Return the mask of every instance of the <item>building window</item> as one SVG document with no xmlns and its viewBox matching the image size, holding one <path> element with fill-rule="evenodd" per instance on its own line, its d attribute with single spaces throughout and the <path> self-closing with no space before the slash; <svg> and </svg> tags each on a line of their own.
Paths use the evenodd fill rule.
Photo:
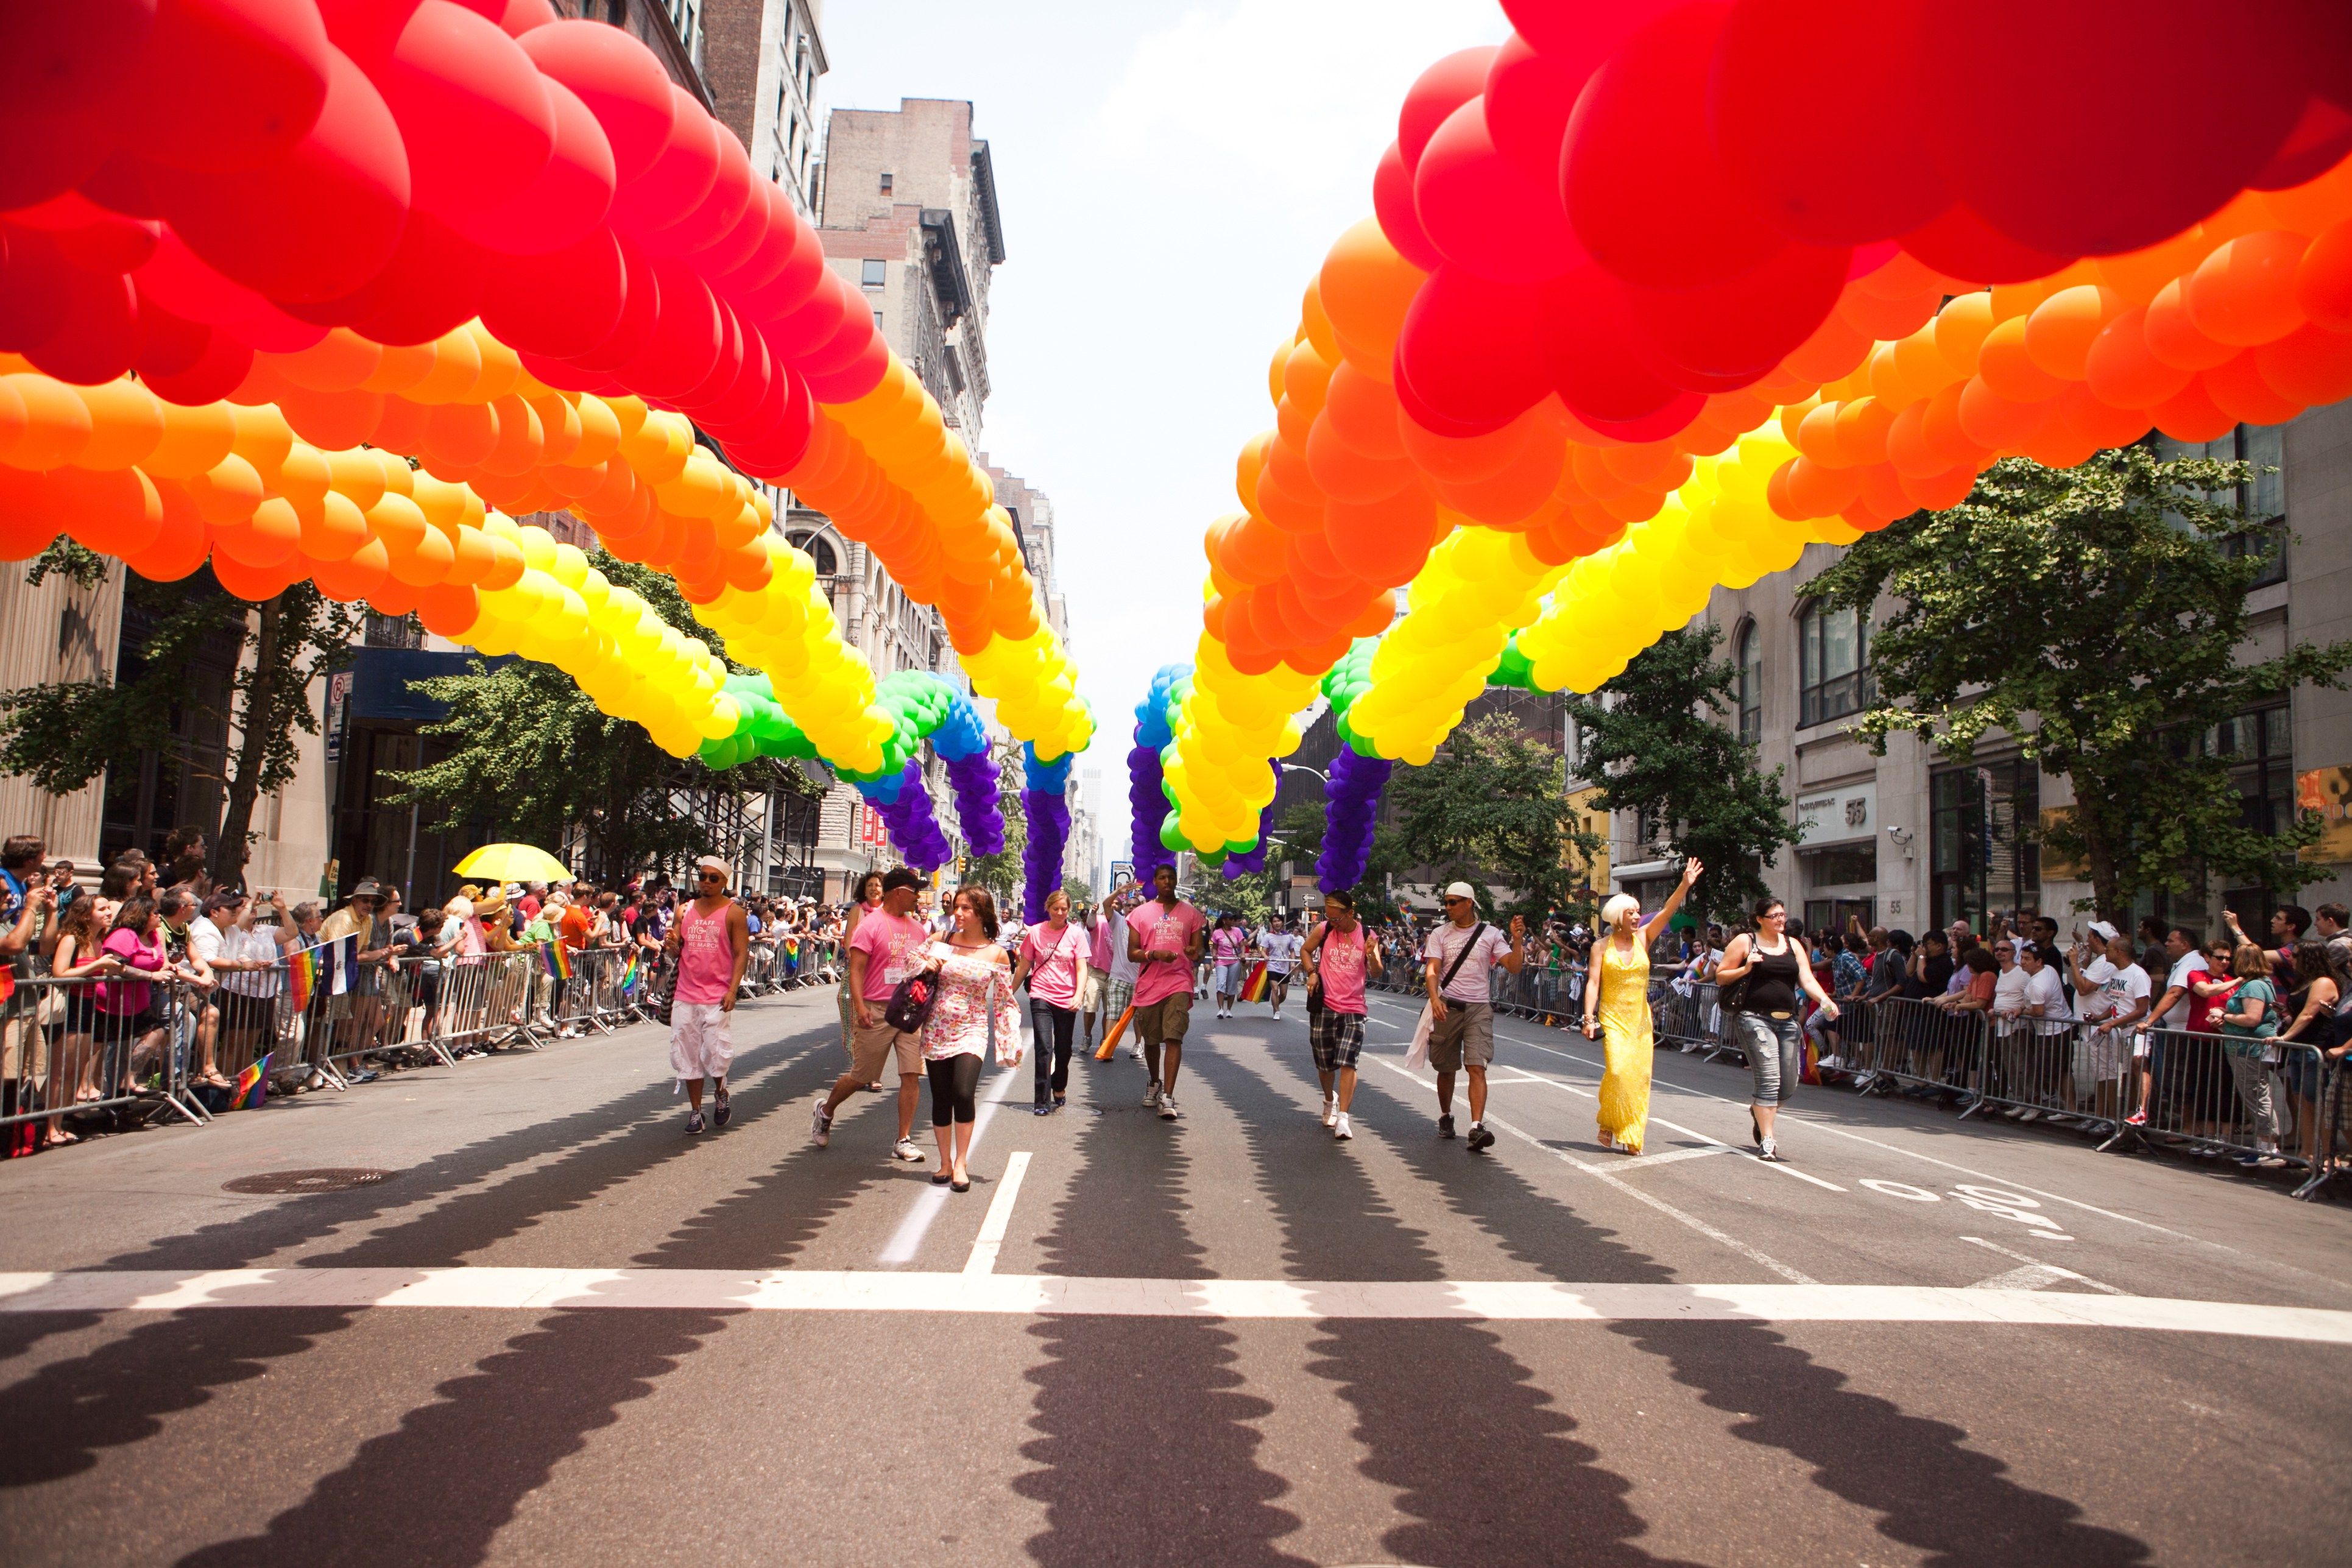
<svg viewBox="0 0 2352 1568">
<path fill-rule="evenodd" d="M 877 310 L 872 312 L 874 327 L 878 331 L 882 329 L 884 324 L 884 315 L 882 310 Z"/>
<path fill-rule="evenodd" d="M 838 559 L 832 544 L 822 533 L 812 531 L 799 531 L 789 535 L 789 543 L 811 556 L 816 576 L 831 577 L 839 574 Z"/>
<path fill-rule="evenodd" d="M 1762 667 L 1759 633 L 1752 620 L 1741 628 L 1736 640 L 1738 731 L 1740 740 L 1750 744 L 1759 743 L 1761 737 Z"/>
<path fill-rule="evenodd" d="M 2242 825 L 2253 833 L 2274 837 L 2294 825 L 2296 813 L 2290 708 L 2284 704 L 2246 714 L 2214 727 L 2206 739 L 2210 753 L 2230 759 L 2231 777 L 2241 797 Z M 2267 915 L 2273 901 L 2271 889 L 2233 887 L 2223 889 L 2223 903 L 2237 911 L 2249 931 L 2266 928 Z"/>
<path fill-rule="evenodd" d="M 867 289 L 877 289 L 884 287 L 887 279 L 887 260 L 867 258 L 861 264 L 861 286 Z"/>
<path fill-rule="evenodd" d="M 1822 723 L 1859 711 L 1868 700 L 1869 690 L 1864 670 L 1866 659 L 1866 625 L 1858 610 L 1851 607 L 1830 608 L 1816 604 L 1805 610 L 1801 618 L 1801 727 Z"/>
<path fill-rule="evenodd" d="M 882 194 L 891 194 L 893 190 L 893 174 L 889 172 L 882 172 L 879 177 L 879 189 Z"/>
<path fill-rule="evenodd" d="M 2234 500 L 2243 513 L 2247 527 L 2221 542 L 2222 552 L 2233 558 L 2260 553 L 2267 556 L 2252 586 L 2264 586 L 2286 579 L 2288 542 L 2284 471 L 2284 426 L 2242 425 L 2211 442 L 2190 443 L 2158 437 L 2158 449 L 2167 458 L 2199 458 L 2250 463 L 2254 472 L 2231 494 L 2221 491 L 2209 499 L 2225 502 Z"/>
<path fill-rule="evenodd" d="M 1933 923 L 1942 927 L 1958 919 L 1980 931 L 1989 910 L 2021 916 L 2040 906 L 2039 846 L 2032 837 L 2040 823 L 2037 764 L 2016 757 L 2002 762 L 1938 770 L 1931 778 L 1930 896 Z"/>
</svg>

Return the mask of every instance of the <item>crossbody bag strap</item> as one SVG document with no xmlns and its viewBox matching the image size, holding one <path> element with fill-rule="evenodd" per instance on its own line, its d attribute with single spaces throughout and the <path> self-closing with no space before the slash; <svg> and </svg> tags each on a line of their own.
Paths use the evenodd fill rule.
<svg viewBox="0 0 2352 1568">
<path fill-rule="evenodd" d="M 1441 980 L 1440 989 L 1441 993 L 1450 984 L 1487 928 L 1482 920 L 1475 925 L 1469 939 L 1454 959 Z"/>
</svg>

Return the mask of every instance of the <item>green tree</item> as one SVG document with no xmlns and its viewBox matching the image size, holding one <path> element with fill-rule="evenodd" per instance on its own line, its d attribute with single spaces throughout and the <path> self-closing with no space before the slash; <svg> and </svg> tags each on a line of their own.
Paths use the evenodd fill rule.
<svg viewBox="0 0 2352 1568">
<path fill-rule="evenodd" d="M 1093 889 L 1089 883 L 1077 878 L 1066 876 L 1061 885 L 1061 889 L 1069 901 L 1074 913 L 1090 906 L 1094 901 Z"/>
<path fill-rule="evenodd" d="M 1913 731 L 1963 763 L 1990 734 L 2005 733 L 2046 773 L 2070 779 L 2077 804 L 2043 829 L 2047 847 L 2088 869 L 2095 911 L 2119 920 L 2141 892 L 2194 893 L 2209 872 L 2287 892 L 2326 874 L 2297 858 L 2319 826 L 2307 817 L 2275 836 L 2247 827 L 2229 755 L 2210 740 L 2216 726 L 2313 684 L 2340 689 L 2352 660 L 2352 642 L 2294 645 L 2273 659 L 2246 660 L 2248 589 L 2262 571 L 2265 551 L 2237 549 L 2247 522 L 2234 499 L 2250 465 L 2164 457 L 2147 445 L 2101 453 L 2074 469 L 2052 470 L 2020 458 L 1994 464 L 1960 507 L 1910 516 L 1861 540 L 1803 592 L 1830 604 L 1868 607 L 1891 594 L 1897 607 L 1871 631 L 1870 663 L 1877 700 L 1855 726 L 1881 752 L 1889 733 Z"/>
<path fill-rule="evenodd" d="M 1760 871 L 1798 838 L 1779 768 L 1764 773 L 1752 752 L 1723 721 L 1732 709 L 1736 672 L 1730 662 L 1715 658 L 1720 629 L 1706 626 L 1671 631 L 1639 654 L 1595 696 L 1573 701 L 1569 710 L 1581 741 L 1579 774 L 1599 787 L 1593 804 L 1603 812 L 1630 811 L 1675 857 L 1696 857 L 1707 869 L 1692 892 L 1693 914 L 1727 920 L 1766 891 Z"/>
<path fill-rule="evenodd" d="M 143 613 L 151 627 L 144 643 L 112 678 L 32 686 L 0 696 L 0 770 L 27 777 L 54 795 L 79 791 L 112 764 L 153 750 L 173 767 L 192 760 L 181 734 L 183 714 L 198 700 L 199 650 L 226 638 L 233 668 L 227 762 L 220 778 L 225 804 L 209 868 L 215 884 L 238 885 L 251 851 L 253 809 L 259 798 L 292 782 L 299 758 L 296 732 L 317 734 L 320 721 L 310 697 L 311 685 L 347 662 L 365 611 L 327 599 L 305 581 L 257 605 L 230 596 L 205 572 L 187 581 L 162 584 L 125 573 L 125 607 Z M 26 581 L 37 585 L 54 571 L 89 585 L 103 580 L 106 563 L 71 542 L 61 542 L 33 563 Z"/>
<path fill-rule="evenodd" d="M 1464 879 L 1482 888 L 1488 879 L 1501 882 L 1517 895 L 1506 910 L 1536 919 L 1570 907 L 1586 864 L 1601 848 L 1597 837 L 1580 831 L 1565 798 L 1565 760 L 1504 715 L 1489 715 L 1458 729 L 1431 764 L 1397 769 L 1387 789 L 1395 821 L 1393 835 L 1378 835 L 1369 880 L 1377 880 L 1383 850 L 1408 864 L 1433 867 L 1441 880 Z"/>
<path fill-rule="evenodd" d="M 447 706 L 447 717 L 423 731 L 455 742 L 446 758 L 391 777 L 399 787 L 393 803 L 419 805 L 436 830 L 454 830 L 468 821 L 489 820 L 501 835 L 551 848 L 576 825 L 585 835 L 591 867 L 608 879 L 738 847 L 718 842 L 709 816 L 694 807 L 695 795 L 708 789 L 811 795 L 816 788 L 794 766 L 763 758 L 716 775 L 697 758 L 675 759 L 657 746 L 640 725 L 603 713 L 567 674 L 551 666 L 516 658 L 494 668 L 477 658 L 465 673 L 417 681 L 415 689 Z M 640 594 L 667 622 L 690 637 L 705 637 L 670 577 L 598 552 L 593 563 L 610 579 Z"/>
</svg>

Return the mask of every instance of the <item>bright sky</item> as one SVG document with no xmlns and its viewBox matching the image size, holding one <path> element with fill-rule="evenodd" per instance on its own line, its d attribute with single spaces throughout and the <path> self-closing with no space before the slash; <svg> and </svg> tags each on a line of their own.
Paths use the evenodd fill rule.
<svg viewBox="0 0 2352 1568">
<path fill-rule="evenodd" d="M 1509 28 L 1495 0 L 1217 0 L 1192 5 L 1148 0 L 828 0 L 821 22 L 831 69 L 820 87 L 826 106 L 889 109 L 902 97 L 968 99 L 992 151 L 1009 258 L 992 278 L 988 347 L 992 384 L 982 443 L 992 458 L 1053 498 L 1073 648 L 1100 728 L 1082 767 L 1105 771 L 1106 837 L 1118 844 L 1133 710 L 1160 664 L 1191 659 L 1200 624 L 1203 529 L 1234 509 L 1234 463 L 1243 443 L 1273 422 L 1265 368 L 1296 323 L 1300 297 L 1332 239 L 1370 210 L 1370 178 L 1405 89 L 1427 64 L 1460 47 L 1502 41 Z"/>
</svg>

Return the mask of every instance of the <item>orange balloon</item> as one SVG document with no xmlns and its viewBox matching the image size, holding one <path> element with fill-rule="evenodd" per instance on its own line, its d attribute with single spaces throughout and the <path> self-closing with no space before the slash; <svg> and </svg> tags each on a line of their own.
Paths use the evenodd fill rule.
<svg viewBox="0 0 2352 1568">
<path fill-rule="evenodd" d="M 2313 323 L 2333 331 L 2352 332 L 2352 217 L 2322 230 L 2311 242 L 2297 267 L 2294 302 Z"/>
<path fill-rule="evenodd" d="M 230 452 L 236 426 L 229 405 L 217 403 L 190 406 L 165 402 L 161 404 L 163 428 L 156 446 L 140 465 L 153 477 L 182 479 L 211 468 Z"/>
<path fill-rule="evenodd" d="M 1334 369 L 1327 386 L 1323 417 L 1331 423 L 1334 435 L 1348 447 L 1377 460 L 1399 460 L 1408 457 L 1402 437 L 1401 407 L 1391 385 L 1344 361 Z"/>
<path fill-rule="evenodd" d="M 1414 466 L 1404 459 L 1389 460 L 1369 456 L 1346 443 L 1337 433 L 1328 408 L 1312 426 L 1305 447 L 1306 465 L 1318 488 L 1328 497 L 1361 501 L 1379 500 L 1416 481 Z"/>
<path fill-rule="evenodd" d="M 363 598 L 384 581 L 389 572 L 389 558 L 380 540 L 371 538 L 345 561 L 312 563 L 311 574 L 322 594 L 340 602 L 350 603 Z M 518 567 L 521 563 L 519 551 L 515 558 Z"/>
<path fill-rule="evenodd" d="M 1887 436 L 1894 418 L 1886 405 L 1873 395 L 1864 395 L 1838 406 L 1832 437 L 1835 449 L 1847 468 L 1885 462 L 1887 458 Z"/>
<path fill-rule="evenodd" d="M 301 536 L 301 525 L 291 503 L 279 497 L 265 498 L 242 520 L 227 522 L 208 515 L 215 531 L 215 557 L 225 555 L 243 564 L 256 568 L 282 566 L 297 555 Z M 204 503 L 198 500 L 200 512 Z"/>
<path fill-rule="evenodd" d="M 301 529 L 298 549 L 312 561 L 345 561 L 371 538 L 365 515 L 349 498 L 338 491 L 329 490 L 314 504 L 293 503 Z"/>
<path fill-rule="evenodd" d="M 2261 425 L 2284 424 L 2303 411 L 2302 405 L 2279 394 L 2261 374 L 2255 350 L 2245 350 L 2225 364 L 2201 373 L 2200 380 L 2217 407 L 2234 416 L 2238 422 Z"/>
<path fill-rule="evenodd" d="M 275 369 L 292 384 L 315 392 L 341 392 L 358 388 L 376 374 L 387 352 L 383 346 L 343 327 L 335 327 L 318 343 L 296 353 L 268 356 Z"/>
<path fill-rule="evenodd" d="M 544 430 L 536 410 L 523 398 L 510 395 L 499 398 L 488 405 L 496 416 L 498 437 L 492 450 L 479 460 L 485 470 L 504 476 L 526 475 L 540 463 L 544 444 Z"/>
<path fill-rule="evenodd" d="M 1426 560 L 1438 521 L 1434 503 L 1426 492 L 1417 486 L 1374 504 L 1333 501 L 1328 506 L 1324 537 L 1333 552 L 1370 583 L 1381 587 L 1399 586 L 1409 581 Z"/>
<path fill-rule="evenodd" d="M 1365 218 L 1347 231 L 1328 253 L 1317 279 L 1318 293 L 1342 355 L 1350 365 L 1381 384 L 1391 380 L 1395 344 L 1406 314 L 1426 274 L 1411 265 L 1391 246 L 1376 219 Z"/>
<path fill-rule="evenodd" d="M 211 468 L 183 481 L 204 519 L 216 528 L 243 525 L 260 503 L 265 492 L 259 473 L 241 456 L 233 452 Z"/>
<path fill-rule="evenodd" d="M 278 409 L 266 405 L 258 407 L 237 407 L 233 410 L 236 432 L 231 448 L 266 479 L 272 479 L 287 458 L 294 441 L 294 432 Z"/>
<path fill-rule="evenodd" d="M 1981 345 L 1976 379 L 1995 395 L 2011 403 L 2034 403 L 2056 396 L 2067 384 L 2035 363 L 2026 347 L 2027 317 L 2012 317 L 1996 323 Z"/>
<path fill-rule="evenodd" d="M 2182 281 L 2176 279 L 2160 289 L 2147 308 L 2144 329 L 2150 353 L 2160 362 L 2184 370 L 2200 371 L 2225 363 L 2236 351 L 2204 333 L 2191 319 Z"/>
<path fill-rule="evenodd" d="M 2270 387 L 2289 400 L 2307 407 L 2331 404 L 2352 396 L 2352 332 L 2330 331 L 2315 324 L 2307 324 L 2288 337 L 2253 351 L 2258 374 Z"/>
<path fill-rule="evenodd" d="M 2158 359 L 2148 345 L 2146 327 L 2147 310 L 2136 305 L 2106 322 L 2094 340 L 2084 359 L 2085 382 L 2095 395 L 2111 406 L 2149 408 L 2179 393 L 2194 374 Z"/>
<path fill-rule="evenodd" d="M 452 584 L 427 587 L 418 596 L 417 615 L 427 631 L 453 640 L 462 640 L 479 620 L 478 596 L 472 587 Z"/>
<path fill-rule="evenodd" d="M 385 404 L 383 395 L 362 391 L 328 393 L 289 390 L 282 392 L 278 405 L 302 440 L 323 449 L 343 449 L 376 439 Z"/>
<path fill-rule="evenodd" d="M 161 525 L 156 535 L 144 550 L 124 556 L 126 565 L 148 580 L 160 583 L 184 580 L 204 564 L 211 547 L 211 532 L 184 489 L 168 479 L 157 485 L 161 512 Z"/>
<path fill-rule="evenodd" d="M 2157 428 L 2174 439 L 2193 444 L 2215 440 L 2231 431 L 2240 421 L 2219 407 L 2206 389 L 2201 374 L 2194 378 L 2180 393 L 2147 411 Z"/>
<path fill-rule="evenodd" d="M 65 521 L 67 532 L 76 541 L 100 554 L 120 555 L 140 552 L 153 543 L 163 526 L 161 500 L 152 482 L 134 468 L 102 470 L 71 468 L 56 470 L 49 476 L 58 515 Z"/>
<path fill-rule="evenodd" d="M 498 448 L 500 431 L 499 416 L 488 405 L 446 403 L 434 408 L 428 419 L 426 438 L 422 455 L 465 467 L 478 467 Z"/>
<path fill-rule="evenodd" d="M 2106 322 L 2130 307 L 2121 295 L 2095 285 L 2079 285 L 2059 290 L 2038 304 L 2025 321 L 2022 339 L 2027 355 L 2039 369 L 2063 381 L 2076 382 L 2084 380 L 2085 360 L 2092 343 Z"/>
<path fill-rule="evenodd" d="M 161 441 L 164 419 L 162 402 L 140 384 L 124 379 L 73 389 L 91 413 L 91 439 L 73 459 L 78 467 L 94 469 L 119 469 L 143 463 Z"/>
<path fill-rule="evenodd" d="M 1219 542 L 1217 561 L 1226 574 L 1245 586 L 1265 585 L 1280 580 L 1287 567 L 1288 552 L 1285 534 L 1264 519 L 1244 514 L 1241 520 L 1224 532 Z"/>
<path fill-rule="evenodd" d="M 0 386 L 16 396 L 7 419 L 0 425 L 0 461 L 28 470 L 55 468 L 73 460 L 93 439 L 94 426 L 90 407 L 71 387 L 40 374 L 20 373 L 0 376 Z"/>
<path fill-rule="evenodd" d="M 2218 247 L 2200 263 L 2188 283 L 2187 300 L 2189 318 L 2198 330 L 2218 343 L 2242 348 L 2273 341 L 2294 331 L 2305 319 L 2296 295 L 2296 273 L 2307 244 L 2304 237 L 2288 231 L 2273 229 L 2241 236 Z"/>
<path fill-rule="evenodd" d="M 258 564 L 245 562 L 216 549 L 211 561 L 215 577 L 227 592 L 238 598 L 253 603 L 262 603 L 283 592 L 295 579 L 284 575 L 284 563 Z"/>
<path fill-rule="evenodd" d="M 1959 377 L 1976 374 L 1981 348 L 1995 321 L 1990 292 L 1979 290 L 1957 296 L 1939 311 L 1931 331 L 1937 352 Z"/>
</svg>

